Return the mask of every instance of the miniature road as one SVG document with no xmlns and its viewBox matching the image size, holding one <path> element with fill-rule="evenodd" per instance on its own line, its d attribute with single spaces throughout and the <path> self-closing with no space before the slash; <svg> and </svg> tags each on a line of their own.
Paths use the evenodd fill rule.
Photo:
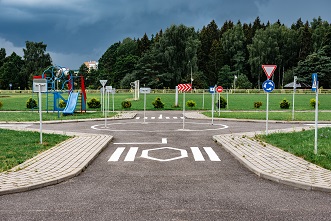
<svg viewBox="0 0 331 221">
<path fill-rule="evenodd" d="M 81 175 L 70 180 L 56 185 L 21 193 L 0 196 L 0 208 L 1 220 L 187 220 L 326 220 L 330 218 L 331 212 L 330 206 L 331 195 L 324 192 L 303 190 L 262 179 L 244 167 L 211 139 L 213 135 L 265 130 L 265 123 L 225 121 L 214 121 L 213 126 L 210 120 L 181 119 L 181 112 L 147 112 L 145 122 L 141 111 L 134 119 L 126 120 L 109 120 L 105 126 L 105 121 L 55 124 L 44 124 L 44 128 L 48 130 L 55 130 L 105 134 L 114 136 L 113 141 Z M 276 129 L 290 128 L 303 125 L 295 124 L 269 123 L 269 130 Z M 32 125 L 31 128 L 38 128 L 38 125 Z"/>
</svg>

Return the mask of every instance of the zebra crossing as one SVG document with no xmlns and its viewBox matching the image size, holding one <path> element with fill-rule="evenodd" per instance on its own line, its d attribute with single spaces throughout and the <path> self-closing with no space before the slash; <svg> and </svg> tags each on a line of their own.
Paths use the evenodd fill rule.
<svg viewBox="0 0 331 221">
<path fill-rule="evenodd" d="M 176 160 L 183 158 L 193 158 L 194 161 L 210 161 L 214 162 L 221 161 L 219 157 L 213 149 L 212 147 L 205 147 L 201 148 L 197 147 L 190 147 L 188 152 L 186 149 L 168 147 L 164 147 L 148 149 L 136 147 L 117 147 L 108 160 L 108 162 L 117 162 L 121 161 L 128 162 L 132 162 L 139 158 L 143 158 L 163 162 L 171 161 Z M 150 152 L 165 151 L 163 150 L 177 152 L 175 157 L 163 158 L 159 158 L 150 156 Z M 137 154 L 140 150 L 141 154 Z M 166 152 L 163 153 L 166 154 Z"/>
<path fill-rule="evenodd" d="M 171 117 L 167 116 L 163 116 L 162 114 L 157 117 L 156 116 L 146 117 L 147 116 L 143 117 L 138 116 L 134 119 L 138 120 L 140 119 L 144 119 L 159 120 L 165 119 L 168 120 L 172 119 L 176 120 L 179 119 L 183 119 L 183 116 L 180 117 L 176 116 Z"/>
</svg>

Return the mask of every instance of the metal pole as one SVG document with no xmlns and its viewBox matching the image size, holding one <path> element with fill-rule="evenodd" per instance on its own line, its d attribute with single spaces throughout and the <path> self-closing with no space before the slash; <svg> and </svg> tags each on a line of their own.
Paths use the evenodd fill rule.
<svg viewBox="0 0 331 221">
<path fill-rule="evenodd" d="M 218 111 L 219 114 L 218 114 L 220 117 L 220 102 L 221 96 L 219 92 L 219 97 L 218 106 L 219 110 Z"/>
<path fill-rule="evenodd" d="M 204 102 L 205 104 L 204 99 L 204 88 L 203 91 L 203 96 L 202 100 L 203 98 L 202 103 L 203 104 L 202 109 L 204 109 Z"/>
<path fill-rule="evenodd" d="M 293 89 L 293 93 L 292 108 L 292 120 L 294 120 L 294 110 L 295 98 L 296 86 L 296 82 L 297 78 L 298 77 L 294 76 L 294 82 Z"/>
<path fill-rule="evenodd" d="M 267 93 L 267 99 L 266 114 L 266 135 L 268 135 L 268 117 L 269 103 L 269 93 Z"/>
<path fill-rule="evenodd" d="M 145 120 L 146 116 L 145 118 L 146 106 L 146 93 L 144 93 L 144 122 L 145 124 Z"/>
<path fill-rule="evenodd" d="M 41 84 L 39 84 L 39 108 L 40 124 L 40 144 L 42 144 L 42 105 L 41 90 Z"/>
<path fill-rule="evenodd" d="M 214 93 L 212 93 L 212 126 L 214 123 Z"/>
<path fill-rule="evenodd" d="M 318 87 L 319 83 L 317 80 L 316 91 L 316 95 L 315 110 L 315 135 L 314 150 L 314 154 L 317 154 L 318 138 Z"/>
<path fill-rule="evenodd" d="M 115 91 L 112 93 L 112 101 L 113 111 L 114 113 L 114 95 Z M 116 89 L 112 89 L 114 90 Z"/>
<path fill-rule="evenodd" d="M 185 127 L 185 91 L 183 94 L 183 131 Z"/>
</svg>

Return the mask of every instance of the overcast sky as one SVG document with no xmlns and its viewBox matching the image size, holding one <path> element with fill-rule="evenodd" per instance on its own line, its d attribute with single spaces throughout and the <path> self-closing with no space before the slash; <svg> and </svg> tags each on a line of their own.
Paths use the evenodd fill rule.
<svg viewBox="0 0 331 221">
<path fill-rule="evenodd" d="M 78 69 L 84 61 L 93 60 L 98 60 L 111 45 L 122 40 L 127 37 L 136 38 L 141 38 L 145 33 L 150 37 L 161 29 L 165 30 L 173 24 L 183 24 L 198 30 L 207 25 L 214 19 L 220 28 L 227 19 L 236 23 L 239 19 L 243 23 L 252 23 L 258 15 L 263 23 L 280 21 L 289 27 L 300 18 L 305 22 L 319 17 L 331 23 L 331 0 L 221 0 L 0 0 L 0 48 L 6 48 L 7 57 L 14 51 L 22 57 L 25 46 L 25 41 L 42 42 L 47 45 L 47 52 L 51 55 L 54 64 L 66 67 L 70 69 Z"/>
</svg>

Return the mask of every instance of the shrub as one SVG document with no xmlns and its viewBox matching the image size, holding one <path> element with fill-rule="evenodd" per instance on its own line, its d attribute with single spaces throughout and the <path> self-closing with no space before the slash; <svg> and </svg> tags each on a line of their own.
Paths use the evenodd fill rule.
<svg viewBox="0 0 331 221">
<path fill-rule="evenodd" d="M 2 101 L 0 101 L 0 109 L 1 109 L 3 105 Z"/>
<path fill-rule="evenodd" d="M 195 102 L 192 100 L 188 100 L 186 103 L 187 106 L 191 108 L 195 107 L 196 106 L 196 102 Z"/>
<path fill-rule="evenodd" d="M 285 97 L 280 103 L 280 108 L 283 109 L 289 109 L 290 105 L 290 104 L 286 99 Z"/>
<path fill-rule="evenodd" d="M 311 99 L 310 100 L 310 104 L 314 109 L 316 105 L 316 100 L 313 98 Z M 318 107 L 320 104 L 320 102 L 318 102 Z"/>
<path fill-rule="evenodd" d="M 225 108 L 227 104 L 227 103 L 226 99 L 222 96 L 221 95 L 220 100 L 217 101 L 216 106 L 221 108 Z"/>
<path fill-rule="evenodd" d="M 26 103 L 26 107 L 30 109 L 36 108 L 37 107 L 37 103 L 35 99 L 31 98 L 30 97 Z"/>
<path fill-rule="evenodd" d="M 164 104 L 161 100 L 161 98 L 157 97 L 152 103 L 154 107 L 154 108 L 161 109 L 159 108 L 164 108 Z"/>
<path fill-rule="evenodd" d="M 100 101 L 94 98 L 91 99 L 91 100 L 87 102 L 88 107 L 91 108 L 95 109 L 96 108 L 100 108 L 101 106 L 101 105 Z"/>
<path fill-rule="evenodd" d="M 131 108 L 132 104 L 131 101 L 123 101 L 121 104 L 124 109 L 126 109 Z"/>
<path fill-rule="evenodd" d="M 262 106 L 262 102 L 260 101 L 256 102 L 254 102 L 254 108 L 260 108 Z"/>
<path fill-rule="evenodd" d="M 66 106 L 66 102 L 64 100 L 60 100 L 59 104 L 59 108 L 65 108 Z"/>
</svg>

